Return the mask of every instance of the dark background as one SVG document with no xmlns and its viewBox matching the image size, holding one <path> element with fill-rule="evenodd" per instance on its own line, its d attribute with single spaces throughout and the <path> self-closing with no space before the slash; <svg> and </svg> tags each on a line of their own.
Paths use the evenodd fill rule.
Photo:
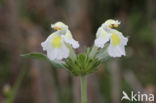
<svg viewBox="0 0 156 103">
<path fill-rule="evenodd" d="M 124 35 L 130 37 L 126 49 L 127 56 L 117 59 L 113 59 L 103 64 L 97 72 L 88 76 L 88 95 L 89 103 L 120 103 L 123 90 L 130 94 L 132 90 L 136 92 L 140 91 L 145 92 L 156 93 L 156 27 L 156 0 L 0 0 L 0 103 L 4 103 L 7 97 L 4 94 L 4 88 L 9 85 L 12 89 L 23 69 L 25 71 L 25 75 L 21 83 L 20 88 L 18 88 L 16 97 L 14 103 L 80 103 L 80 90 L 79 77 L 72 77 L 71 74 L 64 70 L 53 68 L 46 62 L 35 60 L 30 60 L 20 57 L 20 54 L 31 52 L 43 52 L 40 43 L 45 40 L 48 35 L 53 32 L 49 25 L 58 21 L 62 21 L 68 25 L 75 39 L 78 40 L 81 46 L 77 51 L 79 52 L 83 52 L 85 48 L 93 45 L 97 28 L 107 19 L 116 19 L 121 21 L 121 25 L 117 29 L 121 31 Z M 125 103 L 129 103 L 128 101 L 124 101 Z"/>
</svg>

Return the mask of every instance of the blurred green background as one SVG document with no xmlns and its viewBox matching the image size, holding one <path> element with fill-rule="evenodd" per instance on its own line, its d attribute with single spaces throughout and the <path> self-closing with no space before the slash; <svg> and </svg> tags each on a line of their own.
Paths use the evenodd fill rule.
<svg viewBox="0 0 156 103">
<path fill-rule="evenodd" d="M 80 103 L 80 88 L 79 77 L 72 77 L 71 74 L 64 70 L 51 67 L 48 63 L 36 60 L 30 60 L 20 57 L 20 54 L 31 52 L 43 52 L 40 43 L 45 40 L 48 35 L 53 32 L 49 25 L 58 21 L 62 21 L 68 25 L 75 39 L 78 40 L 81 46 L 76 52 L 83 52 L 85 47 L 90 47 L 93 45 L 97 29 L 106 19 L 116 19 L 122 22 L 118 30 L 122 31 L 125 36 L 130 37 L 126 48 L 127 56 L 117 59 L 113 59 L 103 64 L 97 72 L 88 76 L 88 103 L 130 103 L 125 100 L 121 102 L 122 91 L 126 91 L 130 95 L 131 90 L 136 92 L 140 91 L 141 93 L 148 92 L 156 94 L 156 0 L 0 0 L 0 103 L 4 103 L 8 96 L 6 92 L 9 88 L 15 88 L 15 99 L 13 103 Z M 15 86 L 15 84 L 20 84 L 19 88 Z M 140 103 L 138 102 L 130 102 L 132 103 Z"/>
</svg>

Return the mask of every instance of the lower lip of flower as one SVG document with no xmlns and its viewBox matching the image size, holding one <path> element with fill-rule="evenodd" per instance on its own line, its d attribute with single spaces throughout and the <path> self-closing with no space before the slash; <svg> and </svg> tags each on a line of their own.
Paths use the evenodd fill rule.
<svg viewBox="0 0 156 103">
<path fill-rule="evenodd" d="M 52 39 L 51 44 L 53 48 L 61 48 L 62 46 L 62 38 L 60 36 L 56 36 Z"/>
<path fill-rule="evenodd" d="M 112 36 L 112 43 L 115 47 L 116 46 L 120 43 L 120 37 L 115 33 L 113 33 Z"/>
</svg>

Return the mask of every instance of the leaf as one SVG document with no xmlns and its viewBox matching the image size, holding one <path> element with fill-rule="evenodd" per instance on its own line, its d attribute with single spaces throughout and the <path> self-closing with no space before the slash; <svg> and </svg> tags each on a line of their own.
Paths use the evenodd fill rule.
<svg viewBox="0 0 156 103">
<path fill-rule="evenodd" d="M 21 56 L 28 58 L 36 59 L 47 60 L 47 56 L 41 53 L 33 52 L 32 53 L 22 54 Z"/>
<path fill-rule="evenodd" d="M 22 54 L 21 56 L 28 58 L 35 59 L 44 60 L 50 62 L 51 65 L 57 68 L 64 68 L 64 69 L 66 68 L 62 65 L 63 64 L 55 61 L 52 61 L 45 55 L 41 53 L 37 52 L 31 52 L 33 53 Z"/>
</svg>

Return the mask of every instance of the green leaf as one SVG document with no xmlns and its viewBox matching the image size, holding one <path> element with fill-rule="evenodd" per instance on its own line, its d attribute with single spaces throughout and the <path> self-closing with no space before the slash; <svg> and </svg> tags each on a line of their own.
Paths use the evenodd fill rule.
<svg viewBox="0 0 156 103">
<path fill-rule="evenodd" d="M 44 60 L 50 62 L 51 65 L 57 68 L 64 68 L 64 69 L 66 68 L 62 65 L 63 64 L 57 61 L 52 61 L 44 54 L 36 52 L 31 52 L 33 53 L 22 54 L 21 56 L 28 58 L 35 59 Z"/>
<path fill-rule="evenodd" d="M 22 54 L 21 56 L 28 58 L 37 59 L 43 60 L 47 60 L 47 56 L 41 53 L 35 52 L 31 52 L 33 53 Z"/>
</svg>

